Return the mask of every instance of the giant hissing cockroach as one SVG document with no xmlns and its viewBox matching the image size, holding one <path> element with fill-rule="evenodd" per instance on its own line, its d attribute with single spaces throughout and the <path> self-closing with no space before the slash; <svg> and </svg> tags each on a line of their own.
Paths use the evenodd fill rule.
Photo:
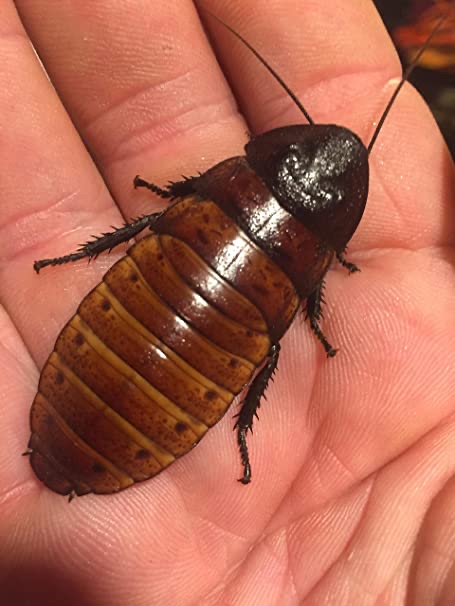
<svg viewBox="0 0 455 606">
<path fill-rule="evenodd" d="M 174 182 L 163 189 L 136 176 L 134 183 L 172 201 L 165 211 L 145 216 L 83 245 L 77 252 L 63 257 L 36 261 L 34 269 L 93 257 L 150 229 L 154 233 L 138 242 L 105 275 L 101 283 L 87 295 L 61 333 L 43 369 L 31 411 L 30 462 L 37 476 L 48 488 L 62 495 L 110 494 L 155 475 L 191 449 L 224 414 L 237 394 L 249 385 L 235 424 L 243 469 L 242 484 L 250 483 L 251 473 L 246 438 L 269 380 L 277 367 L 281 340 L 304 300 L 308 323 L 329 357 L 336 353 L 320 328 L 322 286 L 329 265 L 335 257 L 350 273 L 358 269 L 344 258 L 344 252 L 362 217 L 368 196 L 369 154 L 398 92 L 410 73 L 409 69 L 389 101 L 367 148 L 356 134 L 340 126 L 315 124 L 304 107 L 270 66 L 243 37 L 222 23 L 254 53 L 296 103 L 309 124 L 281 127 L 251 138 L 245 147 L 245 155 L 224 160 L 201 175 Z"/>
</svg>

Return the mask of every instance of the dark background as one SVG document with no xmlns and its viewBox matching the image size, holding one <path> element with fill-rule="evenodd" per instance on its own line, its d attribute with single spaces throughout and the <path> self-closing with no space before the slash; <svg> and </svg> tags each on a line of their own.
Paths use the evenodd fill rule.
<svg viewBox="0 0 455 606">
<path fill-rule="evenodd" d="M 411 76 L 410 81 L 418 89 L 429 105 L 449 146 L 453 157 L 455 157 L 455 1 L 449 0 L 374 0 L 377 7 L 390 34 L 396 45 L 404 67 L 409 64 L 410 49 L 405 46 L 401 33 L 405 27 L 407 34 L 406 38 L 411 39 L 415 33 L 416 44 L 423 45 L 420 41 L 422 28 L 426 26 L 429 34 L 433 25 L 437 22 L 438 15 L 448 11 L 451 16 L 447 20 L 445 30 L 437 34 L 434 41 L 445 60 L 444 65 L 437 64 L 424 67 L 416 67 Z"/>
</svg>

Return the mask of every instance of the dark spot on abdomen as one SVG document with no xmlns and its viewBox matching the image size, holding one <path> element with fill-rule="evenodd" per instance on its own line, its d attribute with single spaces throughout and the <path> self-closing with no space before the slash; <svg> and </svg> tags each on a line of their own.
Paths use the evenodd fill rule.
<svg viewBox="0 0 455 606">
<path fill-rule="evenodd" d="M 106 468 L 101 464 L 97 462 L 95 462 L 92 466 L 92 470 L 96 473 L 104 473 L 106 470 Z"/>
<path fill-rule="evenodd" d="M 74 337 L 74 342 L 76 346 L 80 346 L 83 345 L 85 340 L 82 334 L 78 332 Z"/>
<path fill-rule="evenodd" d="M 180 434 L 186 431 L 188 428 L 187 424 L 181 421 L 180 421 L 175 424 L 174 428 L 177 433 Z"/>
</svg>

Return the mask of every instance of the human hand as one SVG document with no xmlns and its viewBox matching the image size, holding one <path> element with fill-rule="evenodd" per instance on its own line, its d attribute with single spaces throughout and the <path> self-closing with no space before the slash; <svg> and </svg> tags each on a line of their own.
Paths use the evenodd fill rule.
<svg viewBox="0 0 455 606">
<path fill-rule="evenodd" d="M 1 139 L 0 302 L 1 431 L 0 472 L 0 592 L 7 606 L 71 604 L 81 606 L 262 604 L 430 604 L 455 602 L 453 563 L 455 551 L 455 459 L 454 268 L 455 182 L 453 164 L 426 105 L 408 85 L 400 94 L 371 155 L 370 196 L 364 216 L 347 254 L 363 270 L 351 278 L 339 267 L 328 273 L 324 330 L 340 353 L 331 361 L 299 318 L 284 339 L 279 368 L 249 442 L 254 481 L 246 488 L 235 481 L 241 471 L 230 412 L 193 451 L 153 480 L 108 497 L 87 496 L 68 503 L 38 482 L 22 454 L 28 441 L 28 411 L 36 390 L 38 374 L 58 334 L 82 298 L 123 252 L 33 274 L 33 260 L 66 253 L 111 226 L 163 206 L 145 192 L 133 191 L 132 178 L 138 173 L 160 184 L 207 169 L 220 160 L 243 153 L 247 129 L 255 133 L 304 120 L 294 105 L 247 49 L 211 19 L 204 17 L 231 88 L 219 67 L 191 2 L 55 2 L 16 0 L 18 11 L 59 95 L 59 99 L 38 64 L 10 1 L 0 4 L 1 40 L 0 135 Z M 235 3 L 207 0 L 204 5 L 252 42 L 299 97 L 316 123 L 336 123 L 350 128 L 368 142 L 401 72 L 393 48 L 371 3 L 272 0 Z"/>
</svg>

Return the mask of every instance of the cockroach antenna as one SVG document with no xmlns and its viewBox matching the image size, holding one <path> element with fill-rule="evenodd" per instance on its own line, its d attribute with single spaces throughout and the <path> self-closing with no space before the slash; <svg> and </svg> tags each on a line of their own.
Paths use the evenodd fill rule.
<svg viewBox="0 0 455 606">
<path fill-rule="evenodd" d="M 398 94 L 403 86 L 409 79 L 411 74 L 418 63 L 421 56 L 429 46 L 434 36 L 448 17 L 448 12 L 441 17 L 423 45 L 407 68 L 400 82 L 397 86 L 388 103 L 380 119 L 369 144 L 367 147 L 368 154 L 370 154 L 382 127 L 393 105 Z M 246 39 L 216 15 L 204 8 L 202 11 L 215 20 L 229 31 L 247 47 L 265 67 L 291 98 L 299 109 L 304 115 L 310 124 L 315 124 L 302 104 L 289 87 L 279 75 Z"/>
<path fill-rule="evenodd" d="M 238 39 L 249 49 L 282 87 L 291 98 L 310 124 L 314 124 L 314 122 L 302 104 L 297 97 L 279 75 L 250 43 L 241 35 L 235 30 L 214 14 L 204 8 L 203 11 L 205 13 L 215 20 L 234 35 Z"/>
<path fill-rule="evenodd" d="M 407 68 L 400 82 L 397 86 L 390 99 L 379 121 L 368 146 L 367 145 L 368 154 L 370 154 L 382 127 L 396 99 L 396 98 L 404 84 L 409 80 L 411 74 L 425 51 L 429 46 L 434 36 L 441 27 L 448 17 L 448 12 L 440 18 L 425 42 Z"/>
</svg>

